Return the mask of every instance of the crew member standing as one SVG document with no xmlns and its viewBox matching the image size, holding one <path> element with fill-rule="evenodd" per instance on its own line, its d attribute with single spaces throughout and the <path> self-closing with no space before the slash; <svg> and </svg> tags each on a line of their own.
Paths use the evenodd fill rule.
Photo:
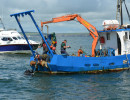
<svg viewBox="0 0 130 100">
<path fill-rule="evenodd" d="M 38 48 L 44 47 L 43 48 L 43 54 L 47 54 L 47 53 L 49 50 L 46 45 L 46 44 L 42 38 L 42 42 Z M 47 40 L 47 38 L 45 37 L 46 42 Z"/>
<path fill-rule="evenodd" d="M 64 40 L 61 44 L 61 54 L 64 54 L 68 56 L 70 55 L 66 52 L 66 48 L 70 48 L 70 46 L 66 46 L 67 40 Z"/>
</svg>

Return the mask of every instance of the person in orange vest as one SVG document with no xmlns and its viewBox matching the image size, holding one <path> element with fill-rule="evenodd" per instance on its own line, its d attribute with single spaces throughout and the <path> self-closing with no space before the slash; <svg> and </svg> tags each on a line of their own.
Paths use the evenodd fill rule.
<svg viewBox="0 0 130 100">
<path fill-rule="evenodd" d="M 78 56 L 80 56 L 80 54 L 83 54 L 83 50 L 80 48 L 78 51 Z"/>
</svg>

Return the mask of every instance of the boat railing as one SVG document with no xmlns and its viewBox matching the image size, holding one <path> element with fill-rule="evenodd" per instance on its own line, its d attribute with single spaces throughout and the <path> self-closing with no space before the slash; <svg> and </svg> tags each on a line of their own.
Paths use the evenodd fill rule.
<svg viewBox="0 0 130 100">
<path fill-rule="evenodd" d="M 111 56 L 115 56 L 115 49 L 111 48 L 107 49 L 99 49 L 95 51 L 96 57 L 100 57 Z"/>
</svg>

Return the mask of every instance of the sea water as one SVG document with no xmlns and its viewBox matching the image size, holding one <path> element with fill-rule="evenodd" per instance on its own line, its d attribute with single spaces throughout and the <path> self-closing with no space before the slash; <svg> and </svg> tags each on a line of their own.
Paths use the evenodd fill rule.
<svg viewBox="0 0 130 100">
<path fill-rule="evenodd" d="M 98 74 L 65 74 L 51 75 L 47 74 L 39 73 L 32 75 L 24 75 L 24 71 L 30 68 L 29 64 L 30 54 L 0 54 L 0 100 L 130 100 L 130 72 L 129 70 L 125 71 L 108 73 Z M 57 39 L 58 43 L 57 48 L 57 52 L 61 53 L 60 52 L 60 46 L 61 42 L 65 39 L 67 40 L 67 45 L 71 45 L 71 48 L 67 49 L 67 51 L 70 55 L 73 53 L 77 55 L 77 52 L 80 47 L 81 46 L 87 54 L 91 54 L 91 47 L 92 39 L 88 34 L 85 38 L 85 36 L 65 36 L 57 35 Z M 40 41 L 39 37 L 37 36 L 30 37 L 37 41 Z"/>
</svg>

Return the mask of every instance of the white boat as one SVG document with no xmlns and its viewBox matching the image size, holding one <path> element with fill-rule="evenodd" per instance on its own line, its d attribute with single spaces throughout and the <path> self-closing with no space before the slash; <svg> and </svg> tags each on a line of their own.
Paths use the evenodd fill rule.
<svg viewBox="0 0 130 100">
<path fill-rule="evenodd" d="M 31 53 L 30 50 L 29 46 L 28 45 L 28 44 L 23 36 L 15 30 L 8 30 L 0 29 L 0 53 Z M 32 40 L 29 40 L 30 43 L 33 49 L 33 50 L 37 49 L 37 48 L 39 44 L 39 43 Z"/>
</svg>

